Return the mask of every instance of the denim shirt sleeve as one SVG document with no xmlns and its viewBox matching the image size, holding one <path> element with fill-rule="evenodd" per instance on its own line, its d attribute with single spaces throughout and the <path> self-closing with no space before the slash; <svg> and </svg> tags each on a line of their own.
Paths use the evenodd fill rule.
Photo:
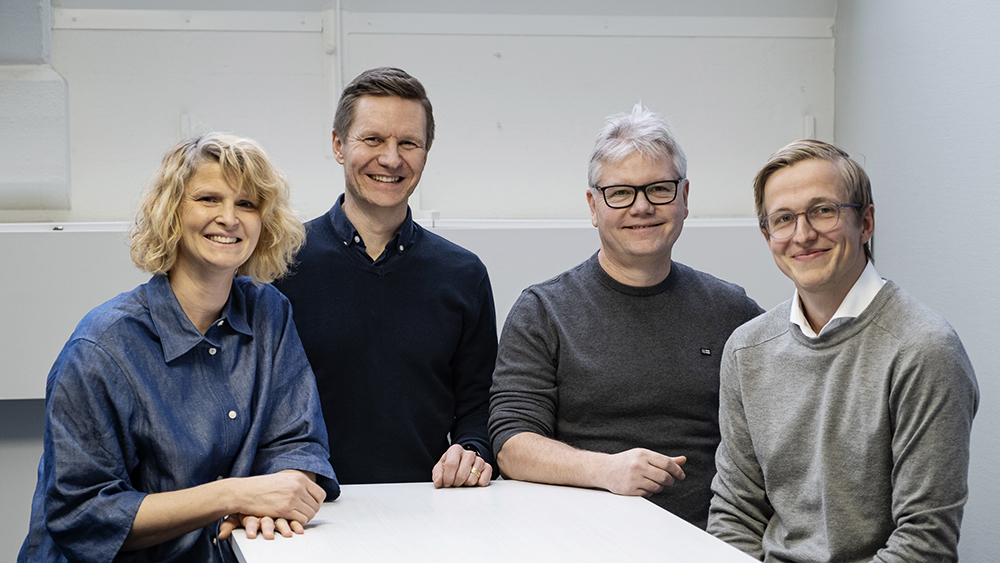
<svg viewBox="0 0 1000 563">
<path fill-rule="evenodd" d="M 55 364 L 47 393 L 47 418 L 43 464 L 48 468 L 51 481 L 45 496 L 46 521 L 49 532 L 56 543 L 82 561 L 111 561 L 116 555 L 129 531 L 145 494 L 133 489 L 126 460 L 135 460 L 134 446 L 126 429 L 132 414 L 132 393 L 120 375 L 118 366 L 92 342 L 77 339 L 68 345 Z"/>
</svg>

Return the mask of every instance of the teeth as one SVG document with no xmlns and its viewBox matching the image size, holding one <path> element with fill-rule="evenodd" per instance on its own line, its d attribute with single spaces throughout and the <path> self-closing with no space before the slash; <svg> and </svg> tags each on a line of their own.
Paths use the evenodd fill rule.
<svg viewBox="0 0 1000 563">
<path fill-rule="evenodd" d="M 369 176 L 378 182 L 395 183 L 401 181 L 401 177 L 392 176 L 374 175 Z"/>
<path fill-rule="evenodd" d="M 212 236 L 208 236 L 209 239 L 216 242 L 225 244 L 229 244 L 236 243 L 239 239 L 232 237 Z"/>
</svg>

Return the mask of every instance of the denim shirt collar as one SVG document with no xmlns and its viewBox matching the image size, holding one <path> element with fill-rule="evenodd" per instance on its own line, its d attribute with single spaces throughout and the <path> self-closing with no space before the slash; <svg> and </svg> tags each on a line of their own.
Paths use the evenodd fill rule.
<svg viewBox="0 0 1000 563">
<path fill-rule="evenodd" d="M 155 275 L 147 285 L 146 295 L 151 317 L 160 339 L 165 361 L 169 362 L 183 355 L 204 341 L 214 346 L 221 346 L 220 335 L 217 330 L 227 325 L 238 333 L 253 337 L 253 333 L 247 321 L 246 301 L 239 278 L 234 278 L 229 298 L 222 310 L 221 315 L 204 335 L 200 333 L 183 310 L 172 289 L 167 275 Z M 220 320 L 225 322 L 219 326 Z"/>
<path fill-rule="evenodd" d="M 341 194 L 328 214 L 334 232 L 338 240 L 342 241 L 345 247 L 355 246 L 360 252 L 365 255 L 364 242 L 355 227 L 346 216 L 342 207 L 345 195 Z M 395 254 L 400 254 L 413 243 L 414 223 L 411 210 L 408 205 L 406 217 L 391 241 L 386 245 L 386 249 Z M 383 259 L 387 256 L 384 250 L 379 259 Z"/>
</svg>

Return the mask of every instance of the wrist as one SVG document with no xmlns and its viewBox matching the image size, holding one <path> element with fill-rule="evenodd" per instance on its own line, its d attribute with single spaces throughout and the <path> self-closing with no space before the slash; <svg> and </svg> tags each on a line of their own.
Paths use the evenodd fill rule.
<svg viewBox="0 0 1000 563">
<path fill-rule="evenodd" d="M 618 476 L 619 469 L 616 465 L 614 455 L 601 452 L 590 452 L 592 455 L 597 456 L 589 466 L 594 468 L 592 476 L 593 481 L 590 486 L 612 491 L 612 486 Z"/>
<path fill-rule="evenodd" d="M 244 508 L 240 502 L 238 496 L 239 489 L 238 482 L 242 480 L 238 478 L 221 478 L 207 484 L 211 496 L 215 505 L 221 508 L 223 512 L 223 516 L 242 513 Z"/>
</svg>

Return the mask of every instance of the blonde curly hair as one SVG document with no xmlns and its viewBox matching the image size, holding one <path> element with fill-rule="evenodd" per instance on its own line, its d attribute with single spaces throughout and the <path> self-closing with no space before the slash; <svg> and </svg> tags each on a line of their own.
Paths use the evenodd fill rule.
<svg viewBox="0 0 1000 563">
<path fill-rule="evenodd" d="M 208 163 L 219 163 L 223 174 L 234 187 L 259 203 L 261 230 L 258 242 L 249 259 L 237 269 L 236 275 L 248 276 L 258 283 L 268 283 L 285 275 L 293 259 L 305 240 L 305 232 L 289 201 L 289 187 L 283 173 L 273 166 L 263 149 L 253 140 L 223 133 L 213 132 L 181 142 L 166 154 L 143 197 L 130 234 L 131 258 L 138 267 L 152 274 L 167 274 L 176 262 L 178 244 L 181 238 L 181 225 L 179 209 L 185 193 L 186 185 L 201 165 Z"/>
</svg>

